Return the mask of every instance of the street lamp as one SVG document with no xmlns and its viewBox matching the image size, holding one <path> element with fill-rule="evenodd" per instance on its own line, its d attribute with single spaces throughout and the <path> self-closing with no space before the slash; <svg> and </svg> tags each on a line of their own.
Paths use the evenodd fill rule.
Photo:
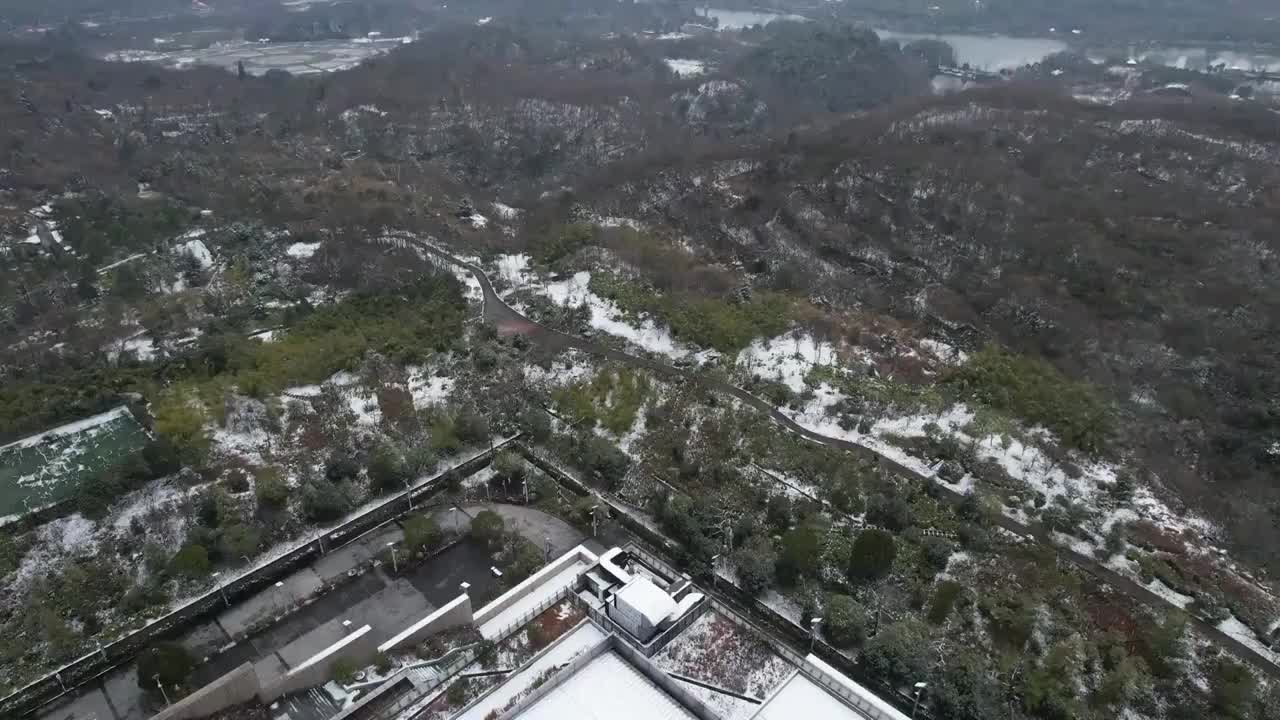
<svg viewBox="0 0 1280 720">
<path fill-rule="evenodd" d="M 713 584 L 713 587 L 717 587 L 717 563 L 722 556 L 719 554 L 714 554 L 710 560 Z"/>
<path fill-rule="evenodd" d="M 212 573 L 212 578 L 213 578 L 226 607 L 229 607 L 229 601 L 225 592 L 225 588 L 219 579 L 221 574 L 221 571 Z"/>
<path fill-rule="evenodd" d="M 161 674 L 157 673 L 153 676 L 153 680 L 155 680 L 157 686 L 160 690 L 166 706 L 170 704 L 168 697 L 163 685 L 160 681 L 160 675 Z"/>
<path fill-rule="evenodd" d="M 822 621 L 822 617 L 815 617 L 810 620 L 810 632 L 811 636 L 810 653 L 812 653 L 815 645 L 819 627 Z"/>
<path fill-rule="evenodd" d="M 552 547 L 551 544 L 551 540 L 549 535 L 545 535 L 544 538 L 545 547 L 544 558 L 544 563 L 549 562 L 549 558 Z"/>
<path fill-rule="evenodd" d="M 459 533 L 458 522 L 458 510 L 459 510 L 457 506 L 451 506 L 450 508 L 453 520 L 455 535 Z"/>
<path fill-rule="evenodd" d="M 598 533 L 598 504 L 590 507 L 592 519 L 592 536 L 595 537 Z"/>
<path fill-rule="evenodd" d="M 522 481 L 525 502 L 527 506 L 529 503 L 529 493 L 528 482 L 527 478 Z"/>
<path fill-rule="evenodd" d="M 927 686 L 926 682 L 920 681 L 922 682 L 916 682 L 913 687 L 914 689 L 913 695 L 914 697 L 913 708 L 911 716 L 912 720 L 914 720 L 921 697 Z"/>
<path fill-rule="evenodd" d="M 469 589 L 472 585 L 468 582 L 464 581 L 459 584 L 460 589 L 461 589 L 463 594 L 465 595 L 469 594 Z"/>
<path fill-rule="evenodd" d="M 412 487 L 410 482 L 408 479 L 404 479 L 404 483 L 406 488 L 406 496 L 408 503 L 409 510 L 412 511 L 414 508 L 412 496 Z"/>
<path fill-rule="evenodd" d="M 390 550 L 393 563 L 393 572 L 398 573 L 398 565 L 395 545 L 393 541 L 385 543 Z"/>
</svg>

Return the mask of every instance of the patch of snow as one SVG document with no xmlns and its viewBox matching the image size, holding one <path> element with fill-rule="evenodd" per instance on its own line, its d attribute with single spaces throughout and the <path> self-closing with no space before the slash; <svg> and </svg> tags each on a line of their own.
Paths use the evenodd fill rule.
<svg viewBox="0 0 1280 720">
<path fill-rule="evenodd" d="M 1254 632 L 1245 624 L 1232 615 L 1217 626 L 1219 630 L 1244 644 L 1275 665 L 1280 665 L 1280 654 L 1274 651 L 1261 643 Z"/>
<path fill-rule="evenodd" d="M 528 271 L 530 263 L 530 257 L 525 254 L 507 254 L 498 256 L 496 263 L 498 271 L 497 276 L 506 282 L 514 288 L 520 287 L 526 284 L 530 277 Z"/>
<path fill-rule="evenodd" d="M 490 204 L 491 205 L 497 217 L 502 220 L 509 221 L 516 219 L 521 214 L 522 210 L 496 201 Z"/>
<path fill-rule="evenodd" d="M 927 338 L 919 341 L 920 347 L 944 363 L 950 365 L 959 365 L 963 364 L 967 361 L 968 357 L 967 353 L 949 344 L 942 341 Z"/>
<path fill-rule="evenodd" d="M 446 376 L 427 375 L 426 371 L 419 369 L 412 369 L 409 374 L 408 379 L 409 390 L 412 396 L 415 408 L 419 410 L 429 406 L 440 405 L 446 402 L 454 384 L 454 379 Z"/>
<path fill-rule="evenodd" d="M 478 213 L 473 213 L 466 219 L 474 229 L 482 229 L 486 227 L 489 221 L 486 217 Z"/>
<path fill-rule="evenodd" d="M 1145 586 L 1148 590 L 1157 595 L 1171 604 L 1184 609 L 1192 603 L 1194 599 L 1190 596 L 1185 595 L 1174 590 L 1166 585 L 1159 579 L 1154 579 Z"/>
<path fill-rule="evenodd" d="M 481 26 L 489 24 L 493 20 L 493 16 L 485 16 L 487 17 L 479 18 L 476 22 L 477 25 Z"/>
<path fill-rule="evenodd" d="M 814 366 L 836 364 L 836 354 L 834 346 L 827 342 L 818 342 L 810 335 L 798 331 L 766 340 L 757 339 L 737 356 L 737 365 L 748 373 L 784 383 L 796 394 L 805 390 L 805 377 Z"/>
<path fill-rule="evenodd" d="M 186 242 L 178 244 L 175 248 L 175 251 L 188 254 L 195 258 L 202 268 L 207 269 L 213 265 L 213 256 L 202 240 L 196 236 Z"/>
<path fill-rule="evenodd" d="M 322 243 L 318 242 L 307 243 L 305 242 L 298 242 L 290 245 L 286 250 L 287 255 L 294 258 L 303 259 L 312 257 L 319 248 Z"/>
<path fill-rule="evenodd" d="M 693 59 L 681 59 L 665 58 L 664 62 L 677 76 L 684 77 L 690 77 L 703 74 L 707 71 L 706 65 L 704 61 Z"/>
<path fill-rule="evenodd" d="M 667 328 L 658 326 L 652 319 L 646 318 L 640 321 L 639 325 L 633 325 L 622 319 L 625 315 L 613 302 L 597 295 L 589 290 L 590 272 L 583 271 L 566 280 L 547 284 L 539 290 L 557 305 L 568 306 L 586 305 L 590 312 L 589 324 L 595 329 L 626 340 L 648 351 L 673 358 L 681 358 L 690 354 L 690 350 L 676 342 Z"/>
</svg>

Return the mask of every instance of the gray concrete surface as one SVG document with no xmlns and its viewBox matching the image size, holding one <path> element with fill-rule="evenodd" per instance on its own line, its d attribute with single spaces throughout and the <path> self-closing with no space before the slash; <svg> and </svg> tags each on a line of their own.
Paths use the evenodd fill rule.
<svg viewBox="0 0 1280 720">
<path fill-rule="evenodd" d="M 230 608 L 218 616 L 218 623 L 231 637 L 238 637 L 257 624 L 269 618 L 276 617 L 284 614 L 303 600 L 315 594 L 323 584 L 321 577 L 309 566 L 294 573 L 280 581 L 280 587 L 270 586 Z"/>
</svg>

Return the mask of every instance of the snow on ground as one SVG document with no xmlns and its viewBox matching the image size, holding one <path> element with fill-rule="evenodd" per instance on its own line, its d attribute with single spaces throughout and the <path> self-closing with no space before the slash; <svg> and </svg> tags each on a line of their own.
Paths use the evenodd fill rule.
<svg viewBox="0 0 1280 720">
<path fill-rule="evenodd" d="M 473 213 L 466 219 L 474 229 L 484 229 L 488 224 L 488 219 L 484 216 L 478 213 Z"/>
<path fill-rule="evenodd" d="M 199 235 L 193 235 L 189 233 L 183 237 L 189 237 L 193 238 L 175 246 L 175 251 L 187 254 L 195 258 L 202 268 L 207 269 L 213 265 L 213 256 L 203 241 L 199 239 Z M 202 235 L 204 231 L 190 231 L 194 233 L 198 232 Z"/>
<path fill-rule="evenodd" d="M 356 415 L 358 424 L 375 427 L 381 422 L 381 412 L 376 395 L 347 391 L 346 399 L 351 410 Z"/>
<path fill-rule="evenodd" d="M 495 201 L 491 205 L 496 216 L 501 220 L 510 221 L 516 219 L 523 210 Z"/>
<path fill-rule="evenodd" d="M 500 685 L 460 716 L 457 720 L 481 720 L 492 717 L 491 713 L 501 713 L 512 700 L 542 684 L 543 674 L 568 663 L 579 654 L 586 652 L 607 638 L 593 623 L 587 622 L 580 625 L 530 664 Z"/>
<path fill-rule="evenodd" d="M 318 242 L 307 243 L 305 242 L 298 242 L 290 245 L 286 250 L 286 255 L 295 258 L 303 259 L 312 257 L 319 248 L 322 243 Z"/>
<path fill-rule="evenodd" d="M 158 352 L 153 339 L 145 332 L 125 340 L 120 344 L 113 343 L 112 348 L 107 351 L 108 360 L 115 363 L 123 352 L 128 352 L 140 361 L 146 362 L 154 359 Z"/>
<path fill-rule="evenodd" d="M 265 343 L 273 342 L 278 331 L 274 329 L 268 329 L 253 334 L 249 336 L 251 339 L 255 339 Z"/>
<path fill-rule="evenodd" d="M 530 276 L 528 270 L 530 263 L 530 257 L 525 254 L 507 254 L 498 256 L 497 261 L 497 276 L 513 288 L 519 288 L 528 283 Z"/>
<path fill-rule="evenodd" d="M 748 373 L 784 383 L 796 394 L 805 390 L 805 377 L 815 365 L 834 365 L 837 360 L 834 346 L 826 342 L 817 342 L 810 335 L 799 332 L 793 332 L 767 340 L 758 339 L 739 353 L 736 364 Z"/>
<path fill-rule="evenodd" d="M 795 669 L 761 640 L 718 612 L 713 610 L 705 613 L 669 644 L 654 660 L 660 668 L 745 695 L 765 699 Z M 723 693 L 710 690 L 687 683 L 684 688 L 714 709 L 726 720 L 744 720 L 752 716 L 759 706 Z"/>
<path fill-rule="evenodd" d="M 527 364 L 522 369 L 525 382 L 532 386 L 544 387 L 548 389 L 566 385 L 593 377 L 596 369 L 589 356 L 577 350 L 573 350 L 562 355 L 552 362 L 549 368 L 545 369 L 538 364 Z"/>
<path fill-rule="evenodd" d="M 589 290 L 590 272 L 583 271 L 566 280 L 546 284 L 538 290 L 555 303 L 562 306 L 574 306 L 587 305 L 590 311 L 590 324 L 593 328 L 628 341 L 648 351 L 673 358 L 682 358 L 691 354 L 691 350 L 676 341 L 667 328 L 658 326 L 651 318 L 645 318 L 636 326 L 623 319 L 625 315 L 613 302 L 597 295 Z"/>
<path fill-rule="evenodd" d="M 1280 653 L 1276 652 L 1259 642 L 1255 633 L 1247 626 L 1235 617 L 1231 616 L 1217 626 L 1219 630 L 1247 646 L 1275 665 L 1280 665 Z"/>
<path fill-rule="evenodd" d="M 445 404 L 454 385 L 454 379 L 446 376 L 429 375 L 427 370 L 420 368 L 410 368 L 408 376 L 408 387 L 413 399 L 415 409 L 422 409 L 429 406 Z"/>
<path fill-rule="evenodd" d="M 1153 579 L 1145 588 L 1164 599 L 1171 604 L 1184 609 L 1192 603 L 1194 598 L 1180 593 L 1170 588 L 1158 579 Z"/>
<path fill-rule="evenodd" d="M 60 557 L 68 555 L 89 556 L 96 554 L 99 545 L 95 537 L 96 523 L 77 513 L 72 515 L 52 520 L 40 526 L 36 531 L 36 539 L 18 567 L 11 588 L 23 587 L 40 574 L 56 565 Z"/>
<path fill-rule="evenodd" d="M 690 77 L 704 74 L 707 70 L 705 62 L 694 59 L 679 59 L 667 58 L 663 60 L 669 68 L 678 76 L 683 77 Z"/>
<path fill-rule="evenodd" d="M 947 343 L 937 340 L 925 338 L 919 341 L 920 347 L 944 363 L 950 365 L 960 365 L 966 362 L 968 358 L 967 353 Z"/>
</svg>

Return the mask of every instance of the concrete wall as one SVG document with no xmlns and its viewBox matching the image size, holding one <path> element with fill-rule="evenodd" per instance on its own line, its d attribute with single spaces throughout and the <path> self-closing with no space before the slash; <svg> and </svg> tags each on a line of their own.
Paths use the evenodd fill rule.
<svg viewBox="0 0 1280 720">
<path fill-rule="evenodd" d="M 261 689 L 258 696 L 263 702 L 271 702 L 283 695 L 326 683 L 331 679 L 334 665 L 342 660 L 347 660 L 359 668 L 371 662 L 378 650 L 370 625 L 366 625 L 313 656 L 294 668 L 272 685 Z"/>
<path fill-rule="evenodd" d="M 259 679 L 251 663 L 247 662 L 192 694 L 173 704 L 153 716 L 152 720 L 191 720 L 208 716 L 229 707 L 249 701 L 260 691 Z"/>
<path fill-rule="evenodd" d="M 475 613 L 474 624 L 480 626 L 516 602 L 530 594 L 552 577 L 561 571 L 580 561 L 593 565 L 598 561 L 597 556 L 584 547 L 579 545 L 555 560 Z"/>
<path fill-rule="evenodd" d="M 428 637 L 449 628 L 470 624 L 474 621 L 470 597 L 466 593 L 460 596 L 404 630 L 378 647 L 378 653 L 384 653 L 398 648 L 416 645 Z"/>
</svg>

